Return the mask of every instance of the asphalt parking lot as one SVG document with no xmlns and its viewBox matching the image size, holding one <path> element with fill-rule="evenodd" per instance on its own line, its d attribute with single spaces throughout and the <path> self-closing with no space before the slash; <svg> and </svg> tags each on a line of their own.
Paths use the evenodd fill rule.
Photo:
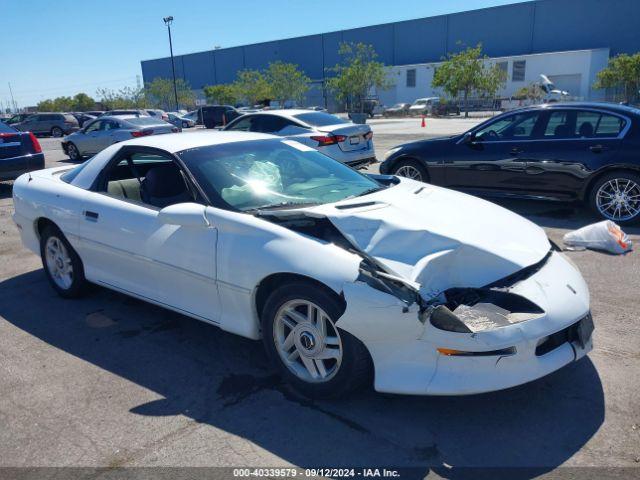
<svg viewBox="0 0 640 480">
<path fill-rule="evenodd" d="M 589 251 L 567 252 L 589 283 L 595 324 L 594 351 L 586 358 L 530 384 L 500 392 L 466 397 L 403 397 L 365 391 L 339 401 L 309 402 L 290 393 L 269 370 L 261 345 L 172 312 L 97 287 L 84 299 L 72 301 L 59 298 L 47 283 L 38 257 L 23 248 L 12 220 L 11 183 L 0 183 L 0 460 L 0 466 L 80 466 L 113 468 L 135 466 L 299 466 L 304 467 L 379 466 L 414 467 L 410 475 L 465 479 L 465 467 L 524 467 L 510 472 L 509 478 L 531 478 L 541 475 L 593 478 L 613 467 L 628 467 L 619 477 L 640 473 L 640 402 L 640 262 L 637 251 L 621 257 Z M 418 120 L 373 120 L 374 140 L 379 156 L 390 147 L 408 141 L 464 131 L 480 119 L 428 119 L 424 129 Z M 500 204 L 540 224 L 559 245 L 565 232 L 596 221 L 587 210 L 572 205 L 511 201 Z M 41 139 L 48 167 L 67 163 L 57 139 Z M 640 242 L 640 228 L 629 228 L 633 242 Z M 566 467 L 602 467 L 602 470 L 577 470 Z"/>
</svg>

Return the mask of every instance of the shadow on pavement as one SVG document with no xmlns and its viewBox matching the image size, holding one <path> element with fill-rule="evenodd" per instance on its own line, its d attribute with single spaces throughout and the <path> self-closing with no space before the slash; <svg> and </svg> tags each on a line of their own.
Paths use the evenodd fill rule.
<svg viewBox="0 0 640 480">
<path fill-rule="evenodd" d="M 465 397 L 414 397 L 383 395 L 368 390 L 343 400 L 312 402 L 291 393 L 269 369 L 260 343 L 240 338 L 203 323 L 98 287 L 84 299 L 73 301 L 58 298 L 47 283 L 41 269 L 0 282 L 0 316 L 27 333 L 78 358 L 158 393 L 164 398 L 137 406 L 129 411 L 113 412 L 118 422 L 130 414 L 148 416 L 183 415 L 241 437 L 295 465 L 304 467 L 379 466 L 410 467 L 408 477 L 421 478 L 431 470 L 446 478 L 479 478 L 465 467 L 528 467 L 510 471 L 509 478 L 531 478 L 551 470 L 569 459 L 593 436 L 604 420 L 604 396 L 599 376 L 588 357 L 536 382 L 501 392 Z"/>
</svg>

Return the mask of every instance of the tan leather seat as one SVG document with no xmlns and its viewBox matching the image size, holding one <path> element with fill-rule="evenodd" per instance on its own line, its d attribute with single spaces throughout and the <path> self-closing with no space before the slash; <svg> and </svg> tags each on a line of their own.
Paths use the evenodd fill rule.
<svg viewBox="0 0 640 480">
<path fill-rule="evenodd" d="M 137 201 L 141 201 L 140 184 L 137 179 L 126 179 L 124 180 L 108 181 L 108 193 L 114 196 Z"/>
</svg>

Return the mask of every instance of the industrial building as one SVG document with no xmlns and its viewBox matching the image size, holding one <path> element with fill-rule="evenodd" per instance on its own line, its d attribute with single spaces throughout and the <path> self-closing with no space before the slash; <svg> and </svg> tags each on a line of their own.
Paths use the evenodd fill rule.
<svg viewBox="0 0 640 480">
<path fill-rule="evenodd" d="M 361 42 L 373 45 L 381 61 L 388 65 L 395 84 L 388 92 L 377 92 L 382 102 L 387 104 L 440 94 L 430 86 L 434 67 L 448 54 L 481 42 L 484 53 L 507 70 L 507 83 L 500 95 L 509 96 L 519 89 L 539 79 L 539 74 L 544 73 L 560 88 L 568 91 L 574 97 L 587 100 L 603 98 L 605 92 L 593 91 L 592 85 L 598 71 L 605 66 L 611 55 L 640 52 L 640 36 L 637 29 L 640 18 L 640 0 L 535 0 L 515 4 L 300 37 L 175 56 L 176 76 L 185 79 L 200 96 L 205 85 L 232 83 L 236 78 L 237 72 L 244 69 L 263 69 L 278 60 L 297 64 L 314 82 L 308 95 L 307 104 L 332 106 L 332 99 L 323 87 L 323 80 L 340 60 L 338 50 L 341 42 Z M 141 62 L 144 81 L 150 82 L 157 78 L 171 78 L 171 60 L 167 57 Z"/>
</svg>

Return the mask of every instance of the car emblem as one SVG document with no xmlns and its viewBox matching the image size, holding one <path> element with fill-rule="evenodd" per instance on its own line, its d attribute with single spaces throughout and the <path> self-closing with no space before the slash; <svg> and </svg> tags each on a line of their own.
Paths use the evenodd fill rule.
<svg viewBox="0 0 640 480">
<path fill-rule="evenodd" d="M 310 350 L 314 348 L 315 344 L 315 340 L 313 336 L 313 335 L 308 332 L 303 332 L 300 337 L 300 342 L 301 344 L 306 350 Z"/>
</svg>

